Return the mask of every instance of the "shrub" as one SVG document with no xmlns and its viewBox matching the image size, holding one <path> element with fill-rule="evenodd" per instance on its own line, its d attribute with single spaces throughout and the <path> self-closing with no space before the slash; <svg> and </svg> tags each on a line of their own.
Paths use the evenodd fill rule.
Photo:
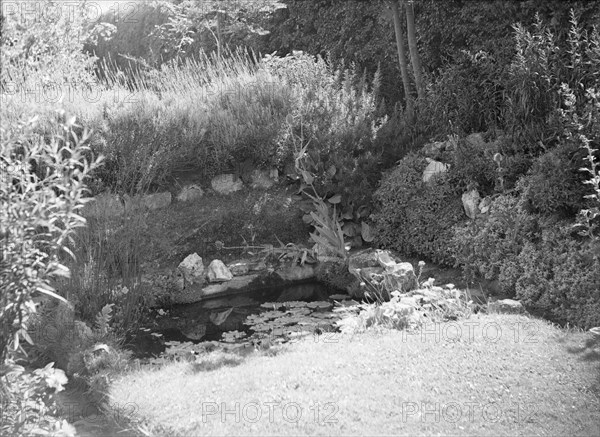
<svg viewBox="0 0 600 437">
<path fill-rule="evenodd" d="M 68 424 L 66 420 L 60 420 L 56 418 L 59 408 L 56 394 L 64 389 L 67 379 L 63 371 L 53 367 L 54 363 L 50 363 L 43 368 L 32 370 L 26 369 L 22 366 L 10 364 L 3 369 L 3 384 L 5 388 L 0 404 L 2 415 L 0 419 L 0 434 L 5 435 L 15 436 L 42 435 L 75 435 L 76 431 L 74 427 Z"/>
<path fill-rule="evenodd" d="M 36 310 L 32 299 L 34 293 L 41 292 L 58 298 L 50 284 L 50 279 L 68 274 L 68 270 L 60 261 L 60 254 L 65 250 L 68 239 L 76 228 L 84 225 L 84 220 L 77 213 L 83 206 L 84 180 L 99 161 L 88 163 L 83 155 L 87 150 L 84 144 L 87 137 L 78 138 L 73 132 L 74 118 L 69 118 L 63 126 L 64 136 L 55 136 L 48 145 L 41 136 L 33 134 L 35 120 L 23 122 L 15 126 L 2 127 L 1 149 L 2 153 L 2 179 L 0 184 L 2 207 L 0 208 L 2 245 L 1 273 L 0 318 L 0 359 L 7 358 L 9 344 L 19 348 L 19 338 L 26 334 L 27 320 Z M 36 172 L 37 168 L 45 170 L 41 178 Z M 66 138 L 74 139 L 74 145 L 69 144 Z"/>
<path fill-rule="evenodd" d="M 493 158 L 495 150 L 495 146 L 487 146 L 480 144 L 475 144 L 474 140 L 463 139 L 456 142 L 456 148 L 452 153 L 452 159 L 448 173 L 449 181 L 458 191 L 463 192 L 476 187 L 482 195 L 491 194 L 494 190 L 498 177 L 497 166 Z"/>
<path fill-rule="evenodd" d="M 521 181 L 520 186 L 524 200 L 528 202 L 534 212 L 547 215 L 558 214 L 564 217 L 572 217 L 585 206 L 586 187 L 583 183 L 585 175 L 579 171 L 584 155 L 584 151 L 574 144 L 563 143 L 554 148 L 536 159 L 528 173 Z"/>
<path fill-rule="evenodd" d="M 376 211 L 372 217 L 377 228 L 376 243 L 383 247 L 392 249 L 406 255 L 423 256 L 439 264 L 450 265 L 454 264 L 454 257 L 449 245 L 452 235 L 452 227 L 464 218 L 462 203 L 447 175 L 436 175 L 427 183 L 422 182 L 422 174 L 427 162 L 416 154 L 408 154 L 396 168 L 384 176 L 380 186 L 374 195 L 376 202 Z"/>
<path fill-rule="evenodd" d="M 535 239 L 539 231 L 536 216 L 528 214 L 523 208 L 522 202 L 518 198 L 508 195 L 501 195 L 494 200 L 487 215 L 481 215 L 461 226 L 455 226 L 452 243 L 456 259 L 456 266 L 461 266 L 466 278 L 474 279 L 478 274 L 488 280 L 498 280 L 504 292 L 514 295 L 516 282 L 520 275 L 518 257 L 527 243 Z"/>
<path fill-rule="evenodd" d="M 545 316 L 563 323 L 567 322 L 584 328 L 588 328 L 600 325 L 600 260 L 597 242 L 586 240 L 581 241 L 572 237 L 571 227 L 565 225 L 543 230 L 540 244 L 526 243 L 516 260 L 523 271 L 516 283 L 516 295 L 528 308 L 541 313 Z"/>
<path fill-rule="evenodd" d="M 320 57 L 315 58 L 306 54 L 298 53 L 281 58 L 270 56 L 265 57 L 261 66 L 291 88 L 293 101 L 292 118 L 287 117 L 292 129 L 285 128 L 281 131 L 278 153 L 281 163 L 291 163 L 297 151 L 297 137 L 310 142 L 310 158 L 315 168 L 315 188 L 325 196 L 346 192 L 344 202 L 354 201 L 358 204 L 367 204 L 370 200 L 364 189 L 365 183 L 374 186 L 378 173 L 377 169 L 379 152 L 372 152 L 377 133 L 386 119 L 379 116 L 376 101 L 379 83 L 377 74 L 371 87 L 364 76 L 354 68 L 335 67 Z"/>
</svg>

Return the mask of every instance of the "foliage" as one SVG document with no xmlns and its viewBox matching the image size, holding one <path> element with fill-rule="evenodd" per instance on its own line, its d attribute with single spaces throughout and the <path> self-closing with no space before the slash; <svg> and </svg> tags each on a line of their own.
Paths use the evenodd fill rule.
<svg viewBox="0 0 600 437">
<path fill-rule="evenodd" d="M 27 341 L 26 330 L 29 317 L 36 311 L 33 296 L 37 291 L 58 298 L 50 284 L 50 279 L 68 275 L 68 270 L 61 262 L 60 256 L 63 251 L 68 251 L 67 244 L 76 228 L 83 226 L 84 220 L 78 213 L 84 204 L 85 179 L 98 164 L 99 160 L 88 162 L 86 156 L 88 150 L 85 144 L 87 133 L 80 137 L 74 134 L 75 117 L 67 119 L 61 126 L 63 132 L 61 136 L 55 136 L 47 143 L 44 138 L 34 133 L 35 119 L 15 125 L 2 127 L 1 149 L 2 153 L 2 177 L 0 188 L 2 196 L 1 220 L 2 248 L 1 273 L 3 293 L 0 297 L 0 358 L 5 359 L 10 349 L 18 349 L 22 335 Z"/>
<path fill-rule="evenodd" d="M 315 176 L 307 168 L 305 163 L 306 153 L 309 144 L 307 141 L 298 152 L 295 161 L 296 168 L 302 176 L 304 183 L 301 188 L 300 191 L 310 199 L 315 210 L 310 212 L 311 223 L 316 230 L 309 235 L 315 244 L 313 251 L 318 255 L 330 255 L 339 257 L 344 261 L 347 257 L 347 248 L 345 242 L 344 235 L 340 223 L 340 218 L 336 210 L 336 205 L 340 201 L 337 199 L 329 199 L 329 204 L 325 202 L 324 198 L 319 195 L 313 183 Z M 334 207 L 329 207 L 330 203 Z"/>
<path fill-rule="evenodd" d="M 545 316 L 563 323 L 568 323 L 586 328 L 600 325 L 600 259 L 598 255 L 600 247 L 597 241 L 589 240 L 578 240 L 572 237 L 571 226 L 559 226 L 542 230 L 542 236 L 540 244 L 526 243 L 516 261 L 522 271 L 516 283 L 516 295 L 528 308 L 541 313 Z"/>
<path fill-rule="evenodd" d="M 588 177 L 583 183 L 591 186 L 592 193 L 585 196 L 590 201 L 590 207 L 580 210 L 578 218 L 578 227 L 581 234 L 596 239 L 600 238 L 597 232 L 599 226 L 600 210 L 600 164 L 598 156 L 598 150 L 591 145 L 600 143 L 600 127 L 598 123 L 600 116 L 600 94 L 592 89 L 587 89 L 587 102 L 580 116 L 575 110 L 575 95 L 565 86 L 562 90 L 566 97 L 567 110 L 561 114 L 570 121 L 570 129 L 566 130 L 567 139 L 579 143 L 581 148 L 586 151 L 586 156 L 583 158 L 587 165 L 579 170 L 586 173 Z"/>
<path fill-rule="evenodd" d="M 397 167 L 383 177 L 381 184 L 374 196 L 377 208 L 372 217 L 377 230 L 375 240 L 378 245 L 395 250 L 402 254 L 425 257 L 439 264 L 452 265 L 455 261 L 449 245 L 452 237 L 452 226 L 461 221 L 464 216 L 461 200 L 447 175 L 436 175 L 427 183 L 422 182 L 422 174 L 427 162 L 417 154 L 408 154 Z"/>
<path fill-rule="evenodd" d="M 376 184 L 380 167 L 380 152 L 374 146 L 379 129 L 386 122 L 386 118 L 380 116 L 376 103 L 380 80 L 377 74 L 371 85 L 356 67 L 338 66 L 320 57 L 315 57 L 299 52 L 284 57 L 266 56 L 261 65 L 271 74 L 292 89 L 293 110 L 287 120 L 291 128 L 285 125 L 278 142 L 278 154 L 282 163 L 290 162 L 299 148 L 298 143 L 305 139 L 311 141 L 311 147 L 307 152 L 306 163 L 315 176 L 314 184 L 323 196 L 343 195 L 342 208 L 356 210 L 362 206 L 368 206 L 370 201 L 370 191 Z"/>
<path fill-rule="evenodd" d="M 286 8 L 285 4 L 274 0 L 258 0 L 240 2 L 239 0 L 185 0 L 177 4 L 166 3 L 170 10 L 167 22 L 157 27 L 153 33 L 162 43 L 163 54 L 180 55 L 192 55 L 200 50 L 211 51 L 217 50 L 220 56 L 224 46 L 239 46 L 243 44 L 256 47 L 256 39 L 269 33 L 262 25 L 278 9 Z"/>
<path fill-rule="evenodd" d="M 94 401 L 101 402 L 110 380 L 116 373 L 125 370 L 129 364 L 130 352 L 122 350 L 122 337 L 113 318 L 113 305 L 109 304 L 102 308 L 94 318 L 94 323 L 87 324 L 77 318 L 74 309 L 66 305 L 49 303 L 43 306 L 33 319 L 29 332 L 34 341 L 34 345 L 27 351 L 31 359 L 38 364 L 54 360 L 59 368 L 64 369 L 67 375 L 75 381 L 84 383 Z"/>
<path fill-rule="evenodd" d="M 584 196 L 586 192 L 583 175 L 579 170 L 584 153 L 577 145 L 572 142 L 559 144 L 548 152 L 535 159 L 531 168 L 525 177 L 519 183 L 523 198 L 529 205 L 532 211 L 546 215 L 558 214 L 564 217 L 572 217 L 585 206 Z"/>
<path fill-rule="evenodd" d="M 0 84 L 5 92 L 12 94 L 42 87 L 57 87 L 62 93 L 65 86 L 90 84 L 94 82 L 91 72 L 93 66 L 94 58 L 84 54 L 82 50 L 84 42 L 104 30 L 100 24 L 90 22 L 87 16 L 87 2 L 83 1 L 65 11 L 61 3 L 53 0 L 45 0 L 30 12 L 18 4 L 7 5 L 3 10 L 2 31 L 0 41 L 0 62 L 2 66 L 0 80 Z"/>
<path fill-rule="evenodd" d="M 524 210 L 522 201 L 510 195 L 501 195 L 494 199 L 487 214 L 479 216 L 461 226 L 456 226 L 454 230 L 453 245 L 457 266 L 461 266 L 466 277 L 471 280 L 480 275 L 488 280 L 499 280 L 501 287 L 506 293 L 514 295 L 515 284 L 520 274 L 518 256 L 529 241 L 534 241 L 539 232 L 538 224 L 535 216 L 528 213 Z"/>
<path fill-rule="evenodd" d="M 458 192 L 464 192 L 473 189 L 477 189 L 481 195 L 485 195 L 492 194 L 496 188 L 498 176 L 497 173 L 497 166 L 493 158 L 495 150 L 495 143 L 487 144 L 483 144 L 479 141 L 480 135 L 476 135 L 463 139 L 458 139 L 454 136 L 455 150 L 451 152 L 450 165 L 448 172 L 448 176 L 452 185 L 456 188 Z"/>
<path fill-rule="evenodd" d="M 45 367 L 36 369 L 32 371 L 10 361 L 1 366 L 0 376 L 3 380 L 0 384 L 4 387 L 6 392 L 1 401 L 2 413 L 0 420 L 0 433 L 13 436 L 40 435 L 74 435 L 75 429 L 64 420 L 57 419 L 58 407 L 56 400 L 56 394 L 64 389 L 67 379 L 63 371 L 54 367 L 54 363 L 49 363 Z"/>
<path fill-rule="evenodd" d="M 468 318 L 471 314 L 471 303 L 466 294 L 452 288 L 433 287 L 433 279 L 422 283 L 422 287 L 409 293 L 403 293 L 397 290 L 391 292 L 391 299 L 384 301 L 379 300 L 373 303 L 365 303 L 347 307 L 339 307 L 335 311 L 341 314 L 342 319 L 336 323 L 342 333 L 353 334 L 359 333 L 371 328 L 379 328 L 405 330 L 412 330 L 417 329 L 428 323 L 436 323 L 464 318 Z"/>
<path fill-rule="evenodd" d="M 105 185 L 119 191 L 128 193 L 143 192 L 164 182 L 176 170 L 196 169 L 206 181 L 220 172 L 231 170 L 236 162 L 250 161 L 256 166 L 277 164 L 276 143 L 284 118 L 291 110 L 292 103 L 289 89 L 265 73 L 257 70 L 249 57 L 241 52 L 231 54 L 227 61 L 206 55 L 179 66 L 169 64 L 151 75 L 138 77 L 140 89 L 124 102 L 108 103 L 97 117 L 104 143 L 98 148 L 108 157 L 104 172 L 98 175 Z M 118 77 L 111 81 L 118 84 Z"/>
</svg>

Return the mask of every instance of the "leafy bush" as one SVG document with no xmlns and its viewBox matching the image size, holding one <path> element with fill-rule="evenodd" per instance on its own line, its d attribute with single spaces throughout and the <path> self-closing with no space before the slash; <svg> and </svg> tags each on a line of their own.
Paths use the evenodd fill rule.
<svg viewBox="0 0 600 437">
<path fill-rule="evenodd" d="M 92 72 L 94 58 L 84 53 L 82 49 L 85 41 L 94 37 L 100 27 L 89 21 L 87 6 L 83 2 L 76 5 L 66 13 L 62 9 L 62 5 L 53 0 L 44 0 L 42 6 L 29 11 L 16 4 L 6 7 L 1 21 L 2 29 L 0 36 L 0 63 L 3 67 L 0 71 L 0 87 L 9 95 L 37 89 L 41 87 L 57 87 L 64 92 L 63 88 L 75 84 L 90 84 L 94 82 Z M 52 90 L 45 89 L 49 95 L 53 95 Z M 46 12 L 40 15 L 40 10 Z"/>
<path fill-rule="evenodd" d="M 66 248 L 67 243 L 74 230 L 84 224 L 83 218 L 76 213 L 83 207 L 84 180 L 100 161 L 87 162 L 85 156 L 87 149 L 84 145 L 87 134 L 80 138 L 73 134 L 74 118 L 69 118 L 63 126 L 63 136 L 55 136 L 49 143 L 34 133 L 35 119 L 15 126 L 3 126 L 1 131 L 2 171 L 0 184 L 2 207 L 0 208 L 2 245 L 1 273 L 0 320 L 0 357 L 3 361 L 9 352 L 9 343 L 16 350 L 19 346 L 19 338 L 26 333 L 28 318 L 35 312 L 34 293 L 41 292 L 58 298 L 50 284 L 51 278 L 68 275 L 68 270 L 60 261 L 60 255 Z M 43 170 L 41 178 L 36 171 L 38 168 Z M 68 139 L 74 140 L 74 144 L 69 144 Z"/>
<path fill-rule="evenodd" d="M 492 194 L 496 185 L 498 177 L 497 169 L 497 165 L 494 161 L 495 145 L 489 145 L 477 144 L 475 139 L 467 139 L 457 139 L 455 149 L 452 153 L 448 175 L 451 184 L 455 187 L 457 191 L 462 192 L 475 188 L 483 195 Z"/>
<path fill-rule="evenodd" d="M 558 214 L 564 217 L 572 217 L 585 206 L 586 187 L 583 183 L 584 175 L 579 170 L 585 153 L 575 143 L 567 144 L 563 143 L 536 159 L 527 175 L 521 181 L 520 186 L 524 200 L 528 202 L 534 212 L 547 215 Z"/>
<path fill-rule="evenodd" d="M 422 182 L 422 174 L 427 162 L 416 154 L 408 154 L 396 168 L 383 177 L 381 185 L 375 193 L 376 211 L 372 217 L 377 229 L 375 241 L 378 245 L 395 250 L 402 254 L 425 257 L 439 264 L 450 265 L 454 264 L 454 257 L 449 244 L 452 237 L 452 226 L 464 219 L 464 214 L 461 200 L 447 175 L 436 175 L 427 183 Z"/>
<path fill-rule="evenodd" d="M 600 245 L 596 242 L 587 240 L 581 241 L 573 238 L 571 226 L 557 226 L 550 229 L 544 229 L 540 244 L 526 243 L 516 260 L 522 272 L 516 282 L 516 296 L 529 308 L 560 322 L 567 322 L 584 328 L 588 328 L 600 325 Z"/>
<path fill-rule="evenodd" d="M 28 351 L 30 357 L 38 363 L 44 363 L 48 361 L 56 362 L 58 368 L 64 369 L 67 375 L 79 383 L 83 382 L 94 399 L 99 403 L 103 400 L 111 377 L 128 367 L 131 352 L 122 350 L 122 337 L 116 329 L 113 310 L 114 304 L 106 305 L 96 314 L 92 323 L 87 324 L 76 317 L 76 313 L 72 307 L 62 304 L 49 303 L 43 306 L 34 318 L 29 330 L 31 336 L 35 341 Z"/>
<path fill-rule="evenodd" d="M 527 243 L 535 239 L 539 232 L 536 216 L 531 215 L 524 210 L 521 199 L 508 195 L 502 195 L 495 198 L 487 214 L 481 215 L 461 226 L 455 227 L 452 245 L 455 251 L 456 265 L 461 266 L 467 279 L 474 279 L 478 274 L 488 280 L 498 280 L 504 292 L 514 295 L 516 282 L 520 274 L 518 257 Z"/>
<path fill-rule="evenodd" d="M 32 370 L 27 370 L 22 366 L 14 364 L 9 364 L 3 368 L 2 374 L 3 384 L 5 391 L 0 402 L 2 413 L 0 420 L 0 434 L 13 436 L 42 435 L 75 435 L 75 428 L 63 420 L 56 419 L 59 407 L 56 394 L 64 389 L 67 378 L 62 370 L 54 368 L 54 363 L 50 363 L 43 368 Z"/>
<path fill-rule="evenodd" d="M 314 168 L 315 179 L 314 183 L 317 190 L 325 196 L 344 193 L 342 207 L 348 207 L 351 200 L 357 207 L 368 204 L 370 200 L 369 187 L 374 187 L 378 176 L 379 152 L 373 152 L 377 133 L 387 119 L 379 116 L 376 101 L 379 83 L 377 74 L 370 87 L 365 77 L 355 68 L 334 67 L 330 62 L 301 53 L 297 53 L 281 58 L 267 55 L 260 66 L 291 88 L 293 101 L 292 117 L 287 119 L 292 129 L 282 129 L 278 144 L 278 153 L 281 163 L 291 163 L 297 152 L 297 137 L 310 142 L 309 158 Z"/>
</svg>

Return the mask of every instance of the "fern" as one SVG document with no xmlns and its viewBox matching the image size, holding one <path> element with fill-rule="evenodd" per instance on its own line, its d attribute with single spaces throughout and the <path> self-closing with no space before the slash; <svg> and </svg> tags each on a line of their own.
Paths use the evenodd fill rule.
<svg viewBox="0 0 600 437">
<path fill-rule="evenodd" d="M 115 304 L 106 304 L 102 309 L 96 316 L 95 323 L 96 328 L 98 332 L 102 335 L 108 334 L 110 331 L 110 323 L 113 316 L 113 312 L 112 308 Z"/>
</svg>

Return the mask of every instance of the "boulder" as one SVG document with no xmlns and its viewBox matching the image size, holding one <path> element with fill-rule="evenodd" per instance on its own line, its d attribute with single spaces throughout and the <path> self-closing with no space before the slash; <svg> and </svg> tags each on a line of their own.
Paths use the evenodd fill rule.
<svg viewBox="0 0 600 437">
<path fill-rule="evenodd" d="M 177 269 L 185 281 L 183 289 L 186 283 L 193 284 L 202 284 L 204 281 L 204 267 L 202 259 L 196 252 L 187 256 L 179 265 Z"/>
<path fill-rule="evenodd" d="M 271 178 L 269 170 L 263 170 L 255 169 L 251 174 L 250 178 L 251 180 L 251 188 L 255 189 L 268 190 L 274 185 L 275 181 Z"/>
<path fill-rule="evenodd" d="M 93 198 L 93 199 L 86 203 L 82 211 L 83 216 L 88 217 L 117 217 L 122 215 L 125 211 L 124 203 L 119 196 L 108 193 L 103 193 Z"/>
<path fill-rule="evenodd" d="M 201 187 L 195 184 L 191 184 L 183 187 L 183 188 L 177 196 L 177 200 L 180 202 L 185 202 L 194 201 L 200 199 L 205 194 Z"/>
<path fill-rule="evenodd" d="M 423 182 L 428 182 L 433 175 L 446 172 L 449 166 L 441 162 L 433 160 L 429 158 L 426 158 L 429 164 L 428 164 L 423 173 Z"/>
<path fill-rule="evenodd" d="M 151 210 L 155 210 L 164 208 L 170 205 L 172 201 L 172 196 L 170 192 L 164 192 L 160 193 L 151 194 L 143 196 L 142 200 L 145 207 Z"/>
<path fill-rule="evenodd" d="M 511 299 L 505 299 L 488 303 L 488 312 L 494 313 L 509 314 L 518 314 L 525 313 L 525 309 L 520 301 L 515 300 Z"/>
<path fill-rule="evenodd" d="M 219 282 L 224 282 L 229 281 L 233 279 L 233 275 L 227 267 L 221 260 L 215 259 L 209 265 L 207 269 L 207 276 L 208 280 L 212 283 Z"/>
<path fill-rule="evenodd" d="M 462 195 L 462 201 L 465 212 L 467 216 L 471 219 L 475 218 L 479 212 L 479 205 L 481 201 L 480 195 L 477 190 L 474 189 Z"/>
<path fill-rule="evenodd" d="M 222 195 L 226 195 L 241 190 L 243 186 L 243 182 L 239 178 L 233 174 L 221 174 L 213 178 L 211 182 L 211 186 L 215 192 Z"/>
<path fill-rule="evenodd" d="M 357 270 L 367 267 L 381 267 L 379 262 L 379 258 L 377 252 L 370 249 L 367 249 L 350 255 L 348 259 L 348 271 L 353 274 L 357 273 Z"/>
<path fill-rule="evenodd" d="M 298 265 L 286 266 L 279 269 L 275 271 L 275 275 L 279 276 L 279 278 L 285 281 L 298 281 L 315 278 L 315 271 L 312 265 L 306 264 L 302 266 Z"/>
</svg>

